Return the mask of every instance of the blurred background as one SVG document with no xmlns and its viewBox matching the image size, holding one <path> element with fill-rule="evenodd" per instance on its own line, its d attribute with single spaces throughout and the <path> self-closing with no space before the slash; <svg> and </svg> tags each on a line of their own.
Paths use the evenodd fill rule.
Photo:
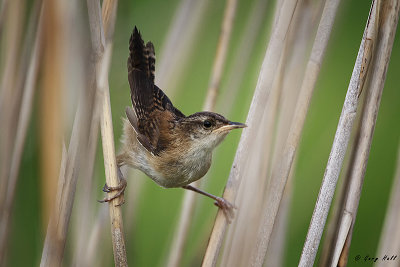
<svg viewBox="0 0 400 267">
<path fill-rule="evenodd" d="M 184 1 L 176 0 L 132 0 L 118 3 L 109 79 L 110 94 L 116 151 L 119 150 L 125 106 L 131 105 L 126 64 L 128 53 L 128 43 L 133 27 L 137 26 L 145 41 L 152 41 L 156 50 L 156 84 L 165 91 L 176 107 L 187 115 L 201 110 L 204 102 L 214 60 L 226 1 L 214 0 L 193 4 L 185 10 L 188 23 L 177 32 L 182 41 L 175 44 L 175 49 L 170 48 L 167 41 Z M 307 117 L 295 166 L 285 240 L 283 266 L 294 266 L 298 263 L 332 144 L 347 89 L 370 7 L 370 1 L 350 0 L 341 3 Z M 356 255 L 378 257 L 377 250 L 395 170 L 397 149 L 399 143 L 400 85 L 400 45 L 397 31 L 373 140 L 350 251 L 348 267 L 362 264 L 353 260 Z M 43 77 L 39 77 L 22 157 L 10 227 L 6 266 L 37 266 L 40 261 L 46 232 L 48 217 L 46 209 L 43 185 L 44 147 L 40 128 L 47 123 L 41 112 L 43 105 Z M 248 111 L 268 42 L 274 13 L 275 2 L 270 0 L 239 0 L 237 6 L 230 43 L 215 111 L 234 121 L 245 122 Z M 132 266 L 165 266 L 182 203 L 183 189 L 162 189 L 140 172 L 134 172 L 129 174 L 123 209 L 128 263 Z M 63 262 L 65 266 L 73 265 L 78 252 L 76 244 L 82 235 L 81 208 L 85 205 L 88 220 L 84 229 L 92 230 L 97 227 L 96 234 L 85 236 L 97 244 L 95 255 L 95 266 L 111 266 L 113 262 L 109 221 L 106 204 L 95 202 L 105 196 L 101 190 L 105 182 L 102 148 L 99 140 L 93 178 L 89 193 L 79 177 Z M 204 254 L 217 210 L 212 201 L 199 195 L 187 243 L 183 253 L 182 266 L 199 266 Z M 6 72 L 7 41 L 12 31 L 19 31 L 21 48 L 29 43 L 26 34 L 30 18 L 37 7 L 36 2 L 19 0 L 17 6 L 9 1 L 0 40 L 1 49 L 0 68 L 3 79 Z M 210 171 L 202 181 L 202 187 L 212 194 L 221 195 L 232 164 L 241 131 L 233 131 L 216 150 Z M 66 32 L 77 27 L 75 39 L 63 39 L 76 55 L 90 48 L 90 33 L 88 23 L 86 2 L 82 1 L 74 7 L 78 20 L 72 20 Z M 88 72 L 83 64 L 69 74 L 71 90 L 62 91 L 59 106 L 64 117 L 63 136 L 70 136 L 79 87 L 74 88 L 74 79 L 80 79 Z M 259 25 L 251 36 L 246 26 L 254 16 L 258 16 Z M 21 15 L 19 29 L 13 29 L 12 22 L 7 13 Z M 313 19 L 310 30 L 315 32 L 319 19 Z M 88 206 L 83 201 L 85 193 L 91 196 Z M 318 1 L 307 1 L 311 5 L 318 6 Z M 237 93 L 232 92 L 232 87 L 237 87 Z M 308 52 L 313 42 L 308 42 Z M 361 263 L 367 267 L 373 263 Z"/>
</svg>

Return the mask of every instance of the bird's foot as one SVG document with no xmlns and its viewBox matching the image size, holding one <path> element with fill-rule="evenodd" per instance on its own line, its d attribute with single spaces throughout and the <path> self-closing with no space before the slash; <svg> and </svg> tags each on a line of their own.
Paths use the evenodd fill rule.
<svg viewBox="0 0 400 267">
<path fill-rule="evenodd" d="M 216 200 L 214 204 L 222 210 L 226 218 L 228 223 L 231 223 L 234 218 L 234 209 L 237 209 L 237 207 L 232 204 L 228 201 L 223 198 L 219 197 L 216 197 L 215 200 Z"/>
<path fill-rule="evenodd" d="M 108 202 L 119 197 L 121 197 L 121 201 L 115 206 L 120 206 L 124 204 L 125 200 L 124 199 L 124 192 L 126 188 L 127 184 L 126 180 L 122 177 L 120 177 L 120 182 L 117 186 L 113 187 L 109 186 L 106 184 L 104 186 L 102 190 L 104 191 L 102 192 L 110 193 L 116 191 L 117 193 L 113 196 L 104 198 L 103 200 L 99 200 L 97 201 L 101 203 Z"/>
</svg>

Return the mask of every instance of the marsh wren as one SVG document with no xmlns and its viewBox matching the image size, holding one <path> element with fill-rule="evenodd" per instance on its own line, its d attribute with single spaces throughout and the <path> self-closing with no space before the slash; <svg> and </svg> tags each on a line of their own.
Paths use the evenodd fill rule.
<svg viewBox="0 0 400 267">
<path fill-rule="evenodd" d="M 180 187 L 194 191 L 207 196 L 215 200 L 215 204 L 222 209 L 227 217 L 231 217 L 233 205 L 222 198 L 217 197 L 193 187 L 189 184 L 204 176 L 210 168 L 213 150 L 226 136 L 231 130 L 246 127 L 245 124 L 230 121 L 221 115 L 211 112 L 199 112 L 186 116 L 174 106 L 170 100 L 159 87 L 154 84 L 155 60 L 154 46 L 150 41 L 145 45 L 137 28 L 135 27 L 129 41 L 128 76 L 131 93 L 132 107 L 127 107 L 125 111 L 127 118 L 123 122 L 122 148 L 117 160 L 118 169 L 124 165 L 139 169 L 159 185 L 166 188 Z M 110 198 L 106 198 L 101 202 L 107 202 L 123 194 L 126 184 L 119 169 L 119 174 L 121 181 L 119 186 L 115 187 L 104 186 L 103 191 L 108 192 L 117 191 L 117 194 Z"/>
</svg>

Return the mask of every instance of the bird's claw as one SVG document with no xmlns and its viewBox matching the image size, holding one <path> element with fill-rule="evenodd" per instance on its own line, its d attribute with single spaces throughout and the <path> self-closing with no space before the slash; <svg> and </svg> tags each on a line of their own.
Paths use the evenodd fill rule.
<svg viewBox="0 0 400 267">
<path fill-rule="evenodd" d="M 215 202 L 213 203 L 222 210 L 226 218 L 228 223 L 232 223 L 231 222 L 233 219 L 235 214 L 234 213 L 234 209 L 237 209 L 237 207 L 232 204 L 228 201 L 223 198 L 219 197 L 217 197 Z"/>
<path fill-rule="evenodd" d="M 119 197 L 121 197 L 121 201 L 115 206 L 120 206 L 124 204 L 125 200 L 124 199 L 124 192 L 126 188 L 127 184 L 126 180 L 124 179 L 120 179 L 120 183 L 117 185 L 119 186 L 111 187 L 106 184 L 104 186 L 102 190 L 104 191 L 102 192 L 110 193 L 114 191 L 118 191 L 117 192 L 114 196 L 104 198 L 103 200 L 98 200 L 98 202 L 102 203 L 106 202 L 110 202 L 110 201 Z"/>
</svg>

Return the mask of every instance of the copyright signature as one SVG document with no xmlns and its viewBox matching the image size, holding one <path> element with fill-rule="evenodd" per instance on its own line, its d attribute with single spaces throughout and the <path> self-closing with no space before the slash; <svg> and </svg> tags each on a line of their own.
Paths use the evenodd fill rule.
<svg viewBox="0 0 400 267">
<path fill-rule="evenodd" d="M 358 262 L 358 261 L 371 262 L 377 262 L 378 260 L 383 261 L 394 261 L 398 259 L 398 256 L 396 255 L 386 255 L 386 254 L 382 257 L 381 258 L 377 257 L 373 257 L 367 254 L 368 255 L 363 256 L 359 254 L 355 256 L 354 260 Z"/>
</svg>

